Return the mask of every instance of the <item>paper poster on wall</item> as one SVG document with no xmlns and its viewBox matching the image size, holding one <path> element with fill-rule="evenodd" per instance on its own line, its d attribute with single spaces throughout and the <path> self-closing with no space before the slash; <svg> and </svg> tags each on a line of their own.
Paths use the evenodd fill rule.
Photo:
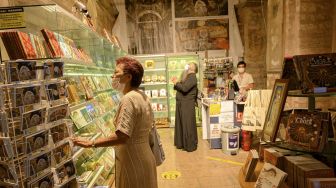
<svg viewBox="0 0 336 188">
<path fill-rule="evenodd" d="M 177 52 L 189 52 L 211 50 L 216 50 L 229 49 L 229 23 L 228 19 L 207 19 L 205 20 L 182 20 L 176 21 L 175 28 L 176 32 L 175 36 L 176 42 L 176 48 Z"/>
<path fill-rule="evenodd" d="M 126 0 L 125 3 L 127 14 L 127 23 L 129 43 L 129 50 L 128 48 L 130 54 L 149 54 L 166 53 L 173 52 L 172 15 L 171 0 L 144 1 L 138 1 Z"/>
<path fill-rule="evenodd" d="M 179 0 L 175 0 L 175 16 L 176 18 L 189 17 L 194 17 L 213 16 L 228 15 L 228 0 L 182 0 L 184 1 Z"/>
</svg>

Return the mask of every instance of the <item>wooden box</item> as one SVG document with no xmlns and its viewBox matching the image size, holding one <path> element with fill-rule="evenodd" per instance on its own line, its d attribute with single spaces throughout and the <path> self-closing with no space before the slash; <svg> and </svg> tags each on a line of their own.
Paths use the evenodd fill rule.
<svg viewBox="0 0 336 188">
<path fill-rule="evenodd" d="M 307 188 L 336 188 L 336 178 L 308 178 L 307 181 Z"/>
<path fill-rule="evenodd" d="M 276 151 L 275 148 L 268 148 L 264 149 L 264 162 L 270 163 L 271 164 L 282 170 L 284 169 L 283 167 L 284 155 L 281 153 Z"/>
<path fill-rule="evenodd" d="M 300 164 L 297 165 L 297 174 L 298 184 L 298 188 L 307 188 L 308 186 L 307 179 L 310 178 L 327 178 L 334 177 L 334 173 L 333 169 L 327 166 L 321 162 L 317 161 L 314 161 L 310 163 Z"/>
<path fill-rule="evenodd" d="M 308 155 L 303 155 L 301 156 L 285 156 L 284 165 L 284 170 L 288 175 L 286 181 L 288 186 L 292 188 L 297 188 L 296 171 L 296 165 L 300 163 L 309 163 L 313 161 L 317 161 L 315 159 Z"/>
</svg>

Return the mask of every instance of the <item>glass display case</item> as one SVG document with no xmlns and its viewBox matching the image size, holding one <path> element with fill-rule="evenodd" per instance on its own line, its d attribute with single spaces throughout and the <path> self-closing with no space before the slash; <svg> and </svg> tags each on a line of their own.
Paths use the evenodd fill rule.
<svg viewBox="0 0 336 188">
<path fill-rule="evenodd" d="M 199 61 L 199 56 L 197 55 L 169 55 L 171 56 L 167 56 L 167 63 L 168 83 L 168 87 L 169 105 L 170 113 L 169 111 L 170 117 L 170 122 L 171 127 L 173 127 L 175 123 L 175 119 L 176 99 L 176 91 L 173 87 L 172 78 L 176 77 L 179 80 L 182 74 L 185 69 L 185 66 L 189 63 L 196 63 L 199 69 L 200 64 Z M 199 90 L 201 88 L 200 81 L 200 72 L 198 72 L 197 77 L 198 82 L 198 86 Z M 197 107 L 196 114 L 196 118 L 198 122 L 200 118 L 200 116 Z"/>
<path fill-rule="evenodd" d="M 42 6 L 15 7 L 15 9 L 22 9 L 24 28 L 5 30 L 0 30 L 1 36 L 0 95 L 0 135 L 7 148 L 11 148 L 11 155 L 6 158 L 0 157 L 0 163 L 1 167 L 14 169 L 9 174 L 4 186 L 35 187 L 42 183 L 52 187 L 74 186 L 75 183 L 86 187 L 103 186 L 111 186 L 114 180 L 114 148 L 104 148 L 86 149 L 73 146 L 69 138 L 74 135 L 93 140 L 100 137 L 105 137 L 114 131 L 113 117 L 120 99 L 117 93 L 111 89 L 111 76 L 114 71 L 116 59 L 127 54 L 126 52 L 116 46 L 70 13 L 56 5 L 46 5 Z M 19 125 L 16 120 L 28 116 L 33 113 L 34 127 L 30 129 L 31 124 L 27 123 L 23 132 Z M 35 148 L 36 156 L 31 156 L 32 146 L 27 149 L 26 144 L 31 142 L 37 144 Z M 45 131 L 52 136 L 52 141 L 41 140 L 43 136 Z M 37 163 L 43 158 L 45 162 L 42 169 Z M 17 100 L 15 96 L 23 96 L 23 100 Z M 36 125 L 38 114 L 42 120 Z M 0 7 L 2 11 L 11 7 Z M 49 143 L 44 146 L 40 143 Z M 31 97 L 25 98 L 26 94 Z M 67 169 L 71 168 L 71 172 Z"/>
<path fill-rule="evenodd" d="M 144 74 L 143 78 L 142 83 L 140 87 L 149 98 L 150 96 L 152 108 L 154 112 L 155 123 L 157 127 L 169 127 L 169 107 L 168 103 L 167 82 L 166 56 L 162 55 L 148 55 L 144 56 L 135 56 L 136 59 L 140 61 L 144 68 Z"/>
</svg>

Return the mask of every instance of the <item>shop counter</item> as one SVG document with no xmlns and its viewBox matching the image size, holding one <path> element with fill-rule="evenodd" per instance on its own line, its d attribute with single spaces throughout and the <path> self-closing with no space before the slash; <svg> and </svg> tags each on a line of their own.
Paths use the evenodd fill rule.
<svg viewBox="0 0 336 188">
<path fill-rule="evenodd" d="M 216 101 L 210 98 L 202 98 L 202 138 L 207 140 L 209 141 L 209 145 L 211 149 L 219 149 L 222 147 L 221 142 L 221 126 L 224 125 L 234 125 L 234 103 L 232 100 L 220 101 Z"/>
</svg>

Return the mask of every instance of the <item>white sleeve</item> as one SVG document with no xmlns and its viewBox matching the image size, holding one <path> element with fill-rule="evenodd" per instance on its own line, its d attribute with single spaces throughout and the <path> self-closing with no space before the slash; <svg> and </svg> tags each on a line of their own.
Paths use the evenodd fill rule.
<svg viewBox="0 0 336 188">
<path fill-rule="evenodd" d="M 254 83 L 254 82 L 253 78 L 251 74 L 249 74 L 247 78 L 248 80 L 248 84 L 250 84 Z"/>
</svg>

